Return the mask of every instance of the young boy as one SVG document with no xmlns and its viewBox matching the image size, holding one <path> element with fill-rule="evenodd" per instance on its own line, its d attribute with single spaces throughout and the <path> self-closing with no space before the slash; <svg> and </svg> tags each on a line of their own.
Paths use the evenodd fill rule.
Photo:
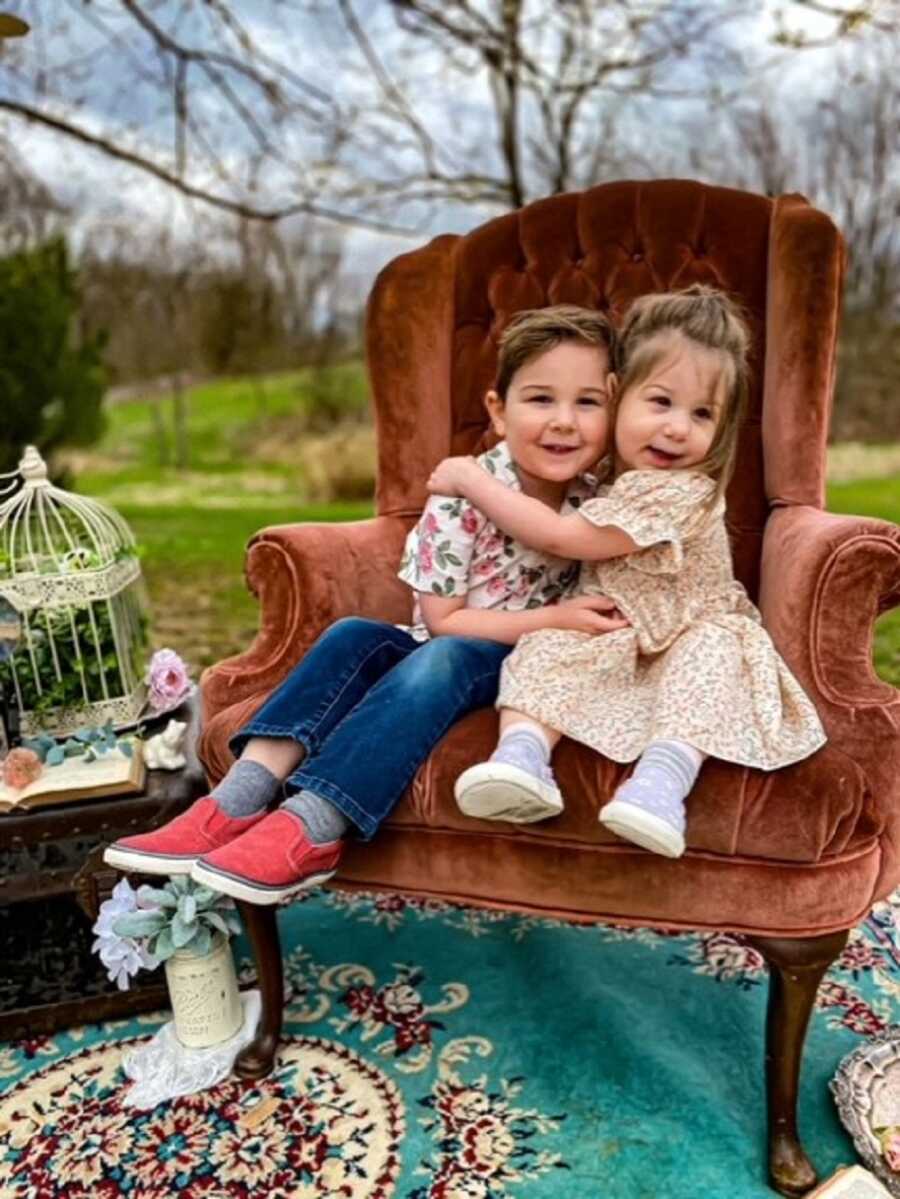
<svg viewBox="0 0 900 1199">
<path fill-rule="evenodd" d="M 577 574 L 578 564 L 530 550 L 502 533 L 464 500 L 432 495 L 406 546 L 399 573 L 416 594 L 411 628 L 358 618 L 343 619 L 329 628 L 229 745 L 238 760 L 212 792 L 158 831 L 125 838 L 106 849 L 105 860 L 115 867 L 159 873 L 189 873 L 199 882 L 239 899 L 269 904 L 330 878 L 338 866 L 345 834 L 353 827 L 366 841 L 374 835 L 436 743 L 460 717 L 495 700 L 501 663 L 523 633 L 553 627 L 598 634 L 624 626 L 603 596 L 564 599 Z M 503 440 L 478 461 L 507 484 L 562 512 L 593 494 L 594 482 L 585 476 L 606 452 L 609 429 L 606 386 L 615 335 L 604 315 L 566 305 L 518 314 L 501 337 L 496 384 L 485 398 L 493 429 Z M 283 805 L 267 815 L 267 808 L 285 786 L 290 793 Z"/>
</svg>

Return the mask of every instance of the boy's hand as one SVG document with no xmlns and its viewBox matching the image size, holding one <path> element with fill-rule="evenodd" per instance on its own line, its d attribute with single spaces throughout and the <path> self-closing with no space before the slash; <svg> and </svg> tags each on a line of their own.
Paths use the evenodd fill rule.
<svg viewBox="0 0 900 1199">
<path fill-rule="evenodd" d="M 565 629 L 594 634 L 606 633 L 629 627 L 630 623 L 616 607 L 614 600 L 604 596 L 579 596 L 562 601 L 547 610 L 550 621 L 549 627 Z"/>
<path fill-rule="evenodd" d="M 435 494 L 453 496 L 465 496 L 465 479 L 473 469 L 480 470 L 474 458 L 470 456 L 459 456 L 444 459 L 434 470 L 427 481 L 427 488 L 430 493 Z"/>
</svg>

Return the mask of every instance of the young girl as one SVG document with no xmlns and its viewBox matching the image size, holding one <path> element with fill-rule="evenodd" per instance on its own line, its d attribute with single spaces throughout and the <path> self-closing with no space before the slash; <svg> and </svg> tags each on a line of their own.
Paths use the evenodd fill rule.
<svg viewBox="0 0 900 1199">
<path fill-rule="evenodd" d="M 707 755 L 769 771 L 809 755 L 826 740 L 817 714 L 760 625 L 760 615 L 734 578 L 724 520 L 724 491 L 733 469 L 746 385 L 747 328 L 734 305 L 721 293 L 697 285 L 679 293 L 646 296 L 632 304 L 622 329 L 610 484 L 572 516 L 554 513 L 496 486 L 471 459 L 448 459 L 435 470 L 428 487 L 464 496 L 508 533 L 543 551 L 582 559 L 582 592 L 609 596 L 632 626 L 603 638 L 550 630 L 523 638 L 503 667 L 498 705 L 501 709 L 501 742 L 489 761 L 467 770 L 456 783 L 458 805 L 469 815 L 528 823 L 561 812 L 563 804 L 548 762 L 553 748 L 563 733 L 620 763 L 638 759 L 636 768 L 598 815 L 601 823 L 625 839 L 672 858 L 684 852 L 684 802 Z"/>
<path fill-rule="evenodd" d="M 155 873 L 187 873 L 212 888 L 251 902 L 272 903 L 332 876 L 339 862 L 345 833 L 353 826 L 366 840 L 373 836 L 439 738 L 466 712 L 494 702 L 501 663 L 520 634 L 552 626 L 592 635 L 625 626 L 610 602 L 595 594 L 555 603 L 570 590 L 578 569 L 570 559 L 525 548 L 459 499 L 432 497 L 407 543 L 399 575 L 417 592 L 412 629 L 354 617 L 333 624 L 229 745 L 238 760 L 211 794 L 159 830 L 120 840 L 106 850 L 105 861 L 119 868 Z M 496 387 L 485 397 L 493 427 L 505 440 L 478 460 L 503 489 L 519 490 L 548 512 L 569 511 L 596 491 L 596 481 L 583 476 L 607 452 L 608 426 L 606 382 L 615 334 L 603 315 L 570 306 L 520 314 L 501 339 Z M 275 812 L 265 812 L 286 783 L 291 795 Z"/>
</svg>

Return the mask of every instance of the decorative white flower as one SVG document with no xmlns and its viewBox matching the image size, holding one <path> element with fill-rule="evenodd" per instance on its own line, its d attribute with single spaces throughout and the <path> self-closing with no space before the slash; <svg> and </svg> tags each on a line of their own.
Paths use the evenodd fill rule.
<svg viewBox="0 0 900 1199">
<path fill-rule="evenodd" d="M 93 951 L 98 953 L 111 981 L 115 982 L 120 990 L 128 989 L 131 978 L 142 968 L 153 969 L 157 964 L 156 960 L 141 943 L 134 939 L 120 936 L 113 929 L 114 922 L 121 916 L 141 910 L 157 910 L 154 904 L 142 900 L 126 879 L 122 879 L 115 887 L 110 898 L 101 905 L 97 920 L 92 929 L 96 938 L 92 946 Z"/>
</svg>

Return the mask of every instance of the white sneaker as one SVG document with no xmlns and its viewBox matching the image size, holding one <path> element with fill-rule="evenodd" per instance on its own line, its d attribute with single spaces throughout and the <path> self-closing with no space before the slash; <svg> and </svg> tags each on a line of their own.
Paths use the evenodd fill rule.
<svg viewBox="0 0 900 1199">
<path fill-rule="evenodd" d="M 671 858 L 681 857 L 685 850 L 685 814 L 684 801 L 660 794 L 654 787 L 645 787 L 642 780 L 631 777 L 619 787 L 613 797 L 599 812 L 598 821 L 618 836 L 655 853 Z"/>
<path fill-rule="evenodd" d="M 455 798 L 461 811 L 467 815 L 482 819 L 507 821 L 514 823 L 531 823 L 560 815 L 564 809 L 564 801 L 550 768 L 545 766 L 540 777 L 521 767 L 507 763 L 490 760 L 471 767 L 457 778 L 454 789 Z"/>
</svg>

